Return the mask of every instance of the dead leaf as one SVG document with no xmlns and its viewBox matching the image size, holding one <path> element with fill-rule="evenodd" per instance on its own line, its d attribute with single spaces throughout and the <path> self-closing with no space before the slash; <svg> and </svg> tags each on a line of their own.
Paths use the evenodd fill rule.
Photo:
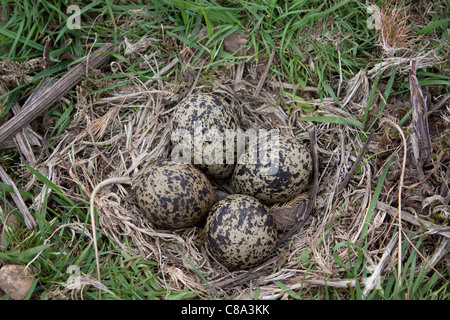
<svg viewBox="0 0 450 320">
<path fill-rule="evenodd" d="M 11 264 L 5 265 L 0 269 L 0 289 L 6 293 L 11 292 L 10 298 L 16 300 L 21 300 L 25 298 L 31 287 L 34 281 L 34 277 L 28 275 L 24 267 L 19 265 Z"/>
<path fill-rule="evenodd" d="M 420 178 L 424 179 L 423 166 L 431 160 L 432 148 L 432 144 L 429 132 L 428 119 L 428 114 L 427 105 L 420 87 L 416 74 L 416 60 L 411 60 L 410 78 L 409 76 L 410 84 L 411 105 L 413 112 L 413 122 L 415 130 L 417 134 L 417 140 L 418 146 L 416 147 L 418 154 L 416 160 Z"/>
</svg>

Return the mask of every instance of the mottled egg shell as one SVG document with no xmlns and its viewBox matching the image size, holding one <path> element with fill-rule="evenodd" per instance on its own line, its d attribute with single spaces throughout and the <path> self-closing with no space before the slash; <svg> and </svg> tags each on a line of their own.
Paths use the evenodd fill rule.
<svg viewBox="0 0 450 320">
<path fill-rule="evenodd" d="M 246 195 L 234 194 L 224 198 L 214 205 L 208 216 L 206 224 L 206 244 L 208 249 L 212 256 L 230 270 L 247 269 L 258 265 L 266 260 L 272 253 L 276 245 L 277 237 L 275 221 L 264 205 L 254 198 Z"/>
<path fill-rule="evenodd" d="M 184 228 L 193 226 L 205 219 L 210 209 L 216 203 L 217 198 L 211 183 L 203 173 L 192 165 L 181 163 L 176 163 L 171 160 L 160 160 L 148 166 L 136 181 L 136 196 L 138 204 L 148 220 L 160 228 L 167 229 Z"/>
<path fill-rule="evenodd" d="M 224 100 L 214 94 L 197 93 L 186 98 L 178 104 L 173 114 L 171 121 L 171 138 L 173 143 L 182 147 L 181 149 L 189 150 L 190 154 L 184 161 L 194 164 L 209 176 L 221 179 L 230 176 L 234 168 L 234 162 L 235 148 L 233 143 L 233 150 L 229 150 L 232 156 L 232 161 L 227 161 L 226 147 L 231 145 L 232 141 L 227 141 L 234 138 L 226 134 L 226 129 L 235 132 L 239 127 L 239 120 L 229 104 Z M 188 140 L 182 136 L 186 133 L 191 136 Z M 202 138 L 198 133 L 203 134 Z M 220 140 L 216 134 L 222 138 Z M 221 151 L 216 153 L 216 149 Z"/>
<path fill-rule="evenodd" d="M 291 137 L 283 134 L 279 134 L 278 143 L 272 145 L 270 138 L 267 144 L 257 144 L 256 148 L 259 156 L 253 158 L 248 156 L 247 152 L 240 155 L 231 178 L 231 187 L 235 192 L 253 196 L 258 199 L 267 204 L 272 204 L 278 202 L 283 202 L 291 200 L 298 195 L 308 186 L 312 169 L 312 160 L 309 149 L 294 137 Z M 268 162 L 260 156 L 265 153 L 267 156 Z"/>
</svg>

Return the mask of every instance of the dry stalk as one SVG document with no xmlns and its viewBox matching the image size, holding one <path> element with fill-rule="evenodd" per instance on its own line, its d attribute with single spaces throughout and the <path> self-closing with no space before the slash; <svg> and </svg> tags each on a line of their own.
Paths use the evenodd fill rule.
<svg viewBox="0 0 450 320">
<path fill-rule="evenodd" d="M 400 286 L 401 282 L 402 254 L 401 256 L 402 248 L 402 236 L 403 231 L 402 226 L 402 201 L 401 203 L 402 197 L 402 191 L 404 175 L 406 164 L 407 150 L 406 139 L 404 135 L 403 130 L 399 127 L 397 123 L 387 118 L 383 118 L 381 122 L 388 122 L 396 128 L 400 134 L 402 139 L 403 145 L 403 155 L 402 168 L 398 188 L 399 189 L 398 194 L 398 213 L 397 211 L 399 228 L 398 239 L 398 276 L 397 274 L 398 280 L 397 285 Z"/>
<path fill-rule="evenodd" d="M 89 56 L 72 70 L 68 72 L 58 80 L 52 84 L 50 88 L 48 89 L 28 106 L 27 110 L 23 110 L 18 114 L 13 117 L 0 127 L 0 144 L 11 138 L 19 131 L 56 102 L 63 96 L 82 79 L 82 74 L 90 68 L 97 68 L 110 59 L 110 54 L 104 52 L 114 51 L 114 47 L 110 44 L 105 44 L 95 52 L 102 52 L 102 53 Z"/>
<path fill-rule="evenodd" d="M 408 12 L 409 6 L 404 6 L 404 0 L 401 1 L 397 0 L 387 0 L 381 11 L 373 13 L 381 15 L 377 18 L 379 19 L 381 28 L 379 36 L 379 41 L 385 53 L 389 56 L 393 56 L 399 51 L 403 51 L 411 45 L 411 41 L 407 40 L 411 32 L 408 22 L 409 16 Z"/>
<path fill-rule="evenodd" d="M 95 187 L 91 195 L 90 200 L 90 215 L 92 228 L 93 240 L 96 262 L 97 271 L 97 275 L 99 283 L 101 283 L 101 279 L 99 259 L 97 241 L 96 229 L 95 216 L 95 199 L 98 192 L 103 188 L 108 185 L 113 184 L 131 184 L 131 179 L 127 177 L 114 177 L 116 178 L 111 178 L 103 181 Z M 101 290 L 99 290 L 99 299 L 101 299 Z"/>
<path fill-rule="evenodd" d="M 369 94 L 369 82 L 367 77 L 367 73 L 365 69 L 362 69 L 348 82 L 346 95 L 343 100 L 342 107 L 345 107 L 350 101 L 355 99 L 355 97 L 359 97 L 362 92 L 362 97 L 360 97 L 360 102 L 358 103 L 362 106 L 367 105 Z M 359 108 L 360 112 L 363 112 L 364 108 Z"/>
<path fill-rule="evenodd" d="M 411 67 L 409 79 L 410 83 L 410 95 L 411 105 L 413 112 L 413 122 L 417 139 L 413 139 L 412 141 L 416 141 L 417 147 L 413 146 L 413 150 L 418 150 L 414 152 L 415 160 L 419 173 L 420 179 L 424 179 L 423 166 L 431 160 L 431 156 L 433 149 L 429 131 L 428 120 L 428 110 L 416 73 L 416 60 L 411 60 Z"/>
<path fill-rule="evenodd" d="M 431 269 L 439 275 L 442 279 L 446 281 L 447 280 L 440 272 L 436 270 L 433 266 L 428 260 L 417 248 L 412 242 L 403 230 L 402 231 L 403 235 L 404 233 L 405 238 L 411 246 L 428 266 Z M 442 248 L 439 248 L 439 249 L 435 251 L 435 255 L 440 256 Z M 446 248 L 448 243 L 448 240 L 444 240 L 445 243 L 444 248 Z"/>
<path fill-rule="evenodd" d="M 341 181 L 337 187 L 336 191 L 334 195 L 335 200 L 334 203 L 335 203 L 333 207 L 335 208 L 337 204 L 337 198 L 342 191 L 347 185 L 350 181 L 361 163 L 374 134 L 374 131 L 371 131 L 371 132 L 367 138 L 367 139 L 356 160 L 352 166 L 350 170 L 345 177 L 343 181 Z"/>
<path fill-rule="evenodd" d="M 264 84 L 266 81 L 267 76 L 271 66 L 275 55 L 275 51 L 273 49 L 270 55 L 269 60 L 267 64 L 255 90 L 253 94 L 255 96 L 259 96 L 262 88 Z"/>
<path fill-rule="evenodd" d="M 3 169 L 1 165 L 0 166 L 0 179 L 4 181 L 4 183 L 12 187 L 13 189 L 12 198 L 18 208 L 24 219 L 24 221 L 26 225 L 29 229 L 34 229 L 37 225 L 37 223 L 33 216 L 30 213 L 15 184 L 11 179 L 4 169 Z"/>
<path fill-rule="evenodd" d="M 447 238 L 450 239 L 450 233 L 449 229 L 436 227 L 436 225 L 430 222 L 405 211 L 402 211 L 402 219 L 407 222 L 420 228 L 425 229 L 427 233 L 432 234 L 438 234 Z M 395 218 L 397 214 L 397 209 L 385 203 L 378 201 L 376 207 L 378 210 L 382 210 L 390 215 Z"/>
<path fill-rule="evenodd" d="M 368 72 L 369 78 L 374 79 L 377 75 L 381 68 L 381 78 L 387 77 L 391 75 L 393 69 L 396 69 L 401 74 L 409 72 L 410 68 L 410 63 L 412 59 L 416 60 L 416 66 L 417 70 L 425 68 L 433 67 L 445 61 L 436 54 L 438 49 L 434 49 L 427 52 L 420 52 L 411 54 L 405 57 L 390 57 L 386 58 L 381 62 L 375 64 Z"/>
<path fill-rule="evenodd" d="M 128 88 L 114 89 L 99 101 L 87 102 L 80 111 L 78 125 L 68 129 L 67 135 L 60 138 L 46 162 L 54 164 L 57 175 L 55 183 L 70 196 L 82 201 L 78 189 L 90 196 L 90 214 L 98 280 L 94 282 L 100 287 L 100 265 L 97 246 L 98 228 L 125 250 L 157 262 L 160 275 L 156 281 L 169 291 L 189 288 L 203 298 L 210 298 L 212 290 L 197 276 L 199 271 L 220 297 L 243 296 L 258 284 L 260 299 L 286 293 L 272 281 L 282 281 L 295 290 L 305 286 L 331 286 L 342 288 L 356 285 L 355 280 L 339 279 L 344 270 L 338 266 L 333 256 L 333 249 L 336 243 L 343 241 L 357 241 L 372 190 L 372 178 L 378 170 L 376 161 L 367 161 L 359 173 L 354 172 L 364 159 L 365 150 L 376 153 L 378 149 L 377 140 L 363 144 L 359 139 L 359 131 L 350 127 L 325 123 L 314 125 L 297 119 L 303 108 L 295 107 L 300 101 L 281 95 L 282 103 L 278 104 L 281 89 L 290 90 L 292 85 L 264 77 L 267 66 L 254 71 L 253 84 L 244 77 L 239 83 L 239 93 L 234 90 L 236 82 L 250 63 L 242 63 L 239 70 L 228 68 L 217 70 L 217 81 L 212 85 L 203 85 L 201 76 L 187 87 L 165 84 L 156 77 L 145 83 L 133 81 Z M 121 186 L 139 177 L 139 169 L 156 159 L 167 158 L 170 153 L 170 133 L 167 128 L 173 104 L 188 93 L 200 90 L 211 91 L 227 98 L 241 116 L 243 128 L 279 128 L 290 133 L 295 129 L 300 139 L 308 139 L 308 128 L 317 127 L 316 148 L 319 172 L 317 176 L 320 183 L 315 201 L 311 203 L 318 215 L 310 215 L 306 222 L 263 265 L 248 271 L 229 272 L 210 258 L 203 244 L 202 230 L 195 228 L 173 231 L 155 230 L 138 210 L 133 199 L 133 192 Z M 382 236 L 389 231 L 384 219 L 389 214 L 394 222 L 398 219 L 401 231 L 404 221 L 427 228 L 427 232 L 450 238 L 450 231 L 432 227 L 431 223 L 401 210 L 401 190 L 405 189 L 402 180 L 399 185 L 399 207 L 395 208 L 378 201 L 376 209 L 381 211 L 375 215 L 368 239 L 368 247 L 376 246 L 376 250 L 363 253 L 369 265 L 377 266 L 372 276 L 360 281 L 368 294 L 381 277 L 392 246 L 401 243 L 392 238 L 379 258 Z M 343 110 L 330 98 L 319 99 L 305 98 L 305 102 L 318 109 L 317 114 L 347 117 L 357 117 L 368 94 L 367 86 L 369 74 L 360 73 L 348 87 L 344 101 L 351 112 Z M 166 67 L 152 63 L 157 76 L 161 76 L 178 64 L 180 58 L 187 67 L 192 56 L 183 52 L 179 58 L 166 60 Z M 299 260 L 306 251 L 311 255 L 307 264 L 313 263 L 314 267 L 309 269 Z M 346 251 L 336 252 L 345 264 L 352 258 Z M 318 88 L 308 87 L 299 90 L 313 97 Z M 118 183 L 119 192 L 101 191 L 109 185 Z M 289 210 L 299 202 L 294 202 L 278 208 Z M 322 279 L 325 273 L 333 278 L 325 283 Z M 125 237 L 130 237 L 130 247 L 123 241 Z M 407 63 L 402 60 L 401 67 L 409 64 L 409 58 Z M 404 152 L 407 148 L 402 135 Z M 388 204 L 389 193 L 385 197 Z M 99 226 L 95 225 L 97 216 Z"/>
<path fill-rule="evenodd" d="M 386 248 L 379 263 L 377 265 L 371 276 L 367 279 L 366 285 L 363 291 L 363 295 L 366 296 L 375 287 L 381 276 L 381 272 L 382 272 L 395 245 L 398 239 L 398 233 L 396 233 L 391 239 Z"/>
<path fill-rule="evenodd" d="M 38 136 L 31 128 L 29 124 L 20 131 L 14 136 L 14 142 L 17 148 L 21 155 L 29 165 L 34 166 L 36 161 L 31 145 L 41 146 Z M 40 83 L 33 93 L 27 100 L 22 107 L 25 108 L 39 95 L 40 95 L 47 85 L 49 81 L 45 77 Z M 18 114 L 23 110 L 16 101 L 12 105 L 12 110 L 14 114 Z M 0 84 L 0 95 L 3 95 L 7 93 L 7 89 Z M 2 147 L 0 144 L 0 148 Z"/>
</svg>

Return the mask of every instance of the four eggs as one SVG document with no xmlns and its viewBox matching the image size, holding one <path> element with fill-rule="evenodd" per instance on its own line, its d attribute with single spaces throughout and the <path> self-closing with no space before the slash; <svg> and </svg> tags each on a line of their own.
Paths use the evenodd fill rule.
<svg viewBox="0 0 450 320">
<path fill-rule="evenodd" d="M 231 270 L 246 269 L 259 265 L 271 255 L 276 246 L 277 236 L 275 221 L 270 214 L 266 205 L 292 200 L 308 187 L 312 166 L 311 155 L 307 148 L 295 138 L 280 133 L 263 143 L 258 139 L 244 143 L 244 148 L 239 148 L 236 132 L 241 132 L 238 118 L 230 106 L 223 99 L 211 94 L 198 93 L 185 98 L 175 109 L 171 121 L 172 142 L 174 146 L 171 159 L 157 161 L 144 168 L 136 183 L 136 195 L 138 204 L 145 215 L 157 228 L 174 229 L 191 227 L 205 221 L 206 243 L 209 253 L 218 261 Z M 228 181 L 234 193 L 220 200 L 216 196 L 211 180 Z"/>
</svg>

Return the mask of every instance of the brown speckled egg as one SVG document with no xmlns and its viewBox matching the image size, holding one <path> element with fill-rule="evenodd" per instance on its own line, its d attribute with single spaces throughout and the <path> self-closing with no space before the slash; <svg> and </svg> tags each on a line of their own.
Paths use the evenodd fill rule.
<svg viewBox="0 0 450 320">
<path fill-rule="evenodd" d="M 239 126 L 239 120 L 229 104 L 224 100 L 213 94 L 198 93 L 189 96 L 179 103 L 174 111 L 171 121 L 171 141 L 180 148 L 173 149 L 178 153 L 180 149 L 190 151 L 190 156 L 182 156 L 184 162 L 192 163 L 209 176 L 221 179 L 230 176 L 234 168 L 235 158 L 235 150 L 234 143 L 230 150 L 232 158 L 226 156 L 227 146 L 231 146 L 233 136 L 226 134 L 226 130 L 230 130 L 235 133 Z M 184 139 L 182 133 L 190 134 L 190 139 Z M 172 154 L 172 159 L 179 156 Z"/>
<path fill-rule="evenodd" d="M 170 160 L 159 160 L 146 168 L 136 181 L 136 195 L 138 204 L 147 218 L 151 222 L 160 228 L 167 229 L 184 228 L 193 226 L 205 219 L 209 211 L 217 200 L 217 198 L 211 183 L 203 173 L 192 165 L 180 163 L 178 164 Z"/>
<path fill-rule="evenodd" d="M 273 218 L 268 212 L 265 206 L 256 199 L 246 195 L 234 194 L 224 198 L 214 205 L 207 219 L 206 226 L 206 244 L 208 249 L 212 256 L 230 270 L 247 269 L 258 265 L 265 261 L 272 253 L 276 245 L 277 237 L 276 226 Z"/>
<path fill-rule="evenodd" d="M 308 186 L 312 169 L 312 159 L 309 149 L 294 137 L 288 136 L 283 134 L 279 134 L 279 143 L 271 145 L 269 136 L 268 142 L 265 146 L 258 143 L 255 144 L 259 156 L 253 158 L 248 156 L 249 152 L 244 152 L 239 158 L 231 178 L 231 187 L 235 192 L 253 196 L 258 199 L 267 204 L 272 204 L 278 202 L 283 202 L 291 200 L 298 195 Z M 261 151 L 266 151 L 269 161 L 265 161 L 260 155 L 265 153 Z"/>
</svg>

